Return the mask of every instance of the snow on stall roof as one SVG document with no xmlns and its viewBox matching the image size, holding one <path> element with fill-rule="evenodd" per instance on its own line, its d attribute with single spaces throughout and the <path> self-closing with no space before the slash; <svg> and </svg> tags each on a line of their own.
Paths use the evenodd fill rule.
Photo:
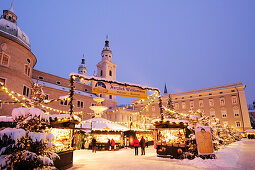
<svg viewBox="0 0 255 170">
<path fill-rule="evenodd" d="M 142 86 L 138 84 L 136 84 L 125 82 L 119 82 L 115 80 L 107 79 L 99 77 L 91 76 L 86 76 L 81 74 L 75 73 L 70 73 L 69 77 L 70 76 L 74 76 L 72 75 L 82 77 L 86 79 L 92 80 L 105 81 L 112 83 L 116 83 L 127 86 L 133 86 L 138 87 L 144 89 L 156 90 L 159 91 L 159 89 L 157 88 L 155 88 L 147 86 Z"/>
<path fill-rule="evenodd" d="M 2 116 L 0 116 L 0 122 L 13 122 L 13 121 L 12 117 Z"/>
<path fill-rule="evenodd" d="M 55 117 L 62 119 L 66 118 L 70 118 L 70 114 L 50 114 L 49 117 L 51 117 L 53 119 L 57 118 Z M 74 119 L 80 121 L 81 121 L 81 118 L 76 115 L 73 115 Z"/>
<path fill-rule="evenodd" d="M 82 127 L 80 124 L 75 126 L 78 128 L 91 128 L 91 121 L 92 123 L 92 130 L 106 130 L 121 131 L 125 131 L 129 129 L 119 124 L 113 122 L 109 120 L 102 118 L 91 118 L 93 119 L 89 119 L 82 122 Z"/>
<path fill-rule="evenodd" d="M 164 118 L 163 121 L 167 122 L 165 121 L 173 122 L 177 122 L 188 123 L 188 121 L 186 120 L 172 119 L 168 118 Z M 153 122 L 152 123 L 156 122 L 160 122 L 162 120 L 160 119 L 155 119 L 151 121 Z"/>
<path fill-rule="evenodd" d="M 70 88 L 58 85 L 57 85 L 50 83 L 44 81 L 38 80 L 38 83 L 36 79 L 33 79 L 34 82 L 36 83 L 36 82 L 40 85 L 45 85 L 43 86 L 47 87 L 60 90 L 63 91 L 69 92 L 70 90 Z M 75 90 L 75 94 L 79 94 L 85 96 L 94 98 L 97 97 L 95 94 L 84 92 L 79 90 Z"/>
<path fill-rule="evenodd" d="M 244 132 L 251 133 L 255 133 L 255 129 L 248 129 Z"/>
</svg>

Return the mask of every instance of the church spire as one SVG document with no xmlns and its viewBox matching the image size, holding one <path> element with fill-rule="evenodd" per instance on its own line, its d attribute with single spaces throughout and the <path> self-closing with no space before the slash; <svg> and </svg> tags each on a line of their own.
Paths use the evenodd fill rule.
<svg viewBox="0 0 255 170">
<path fill-rule="evenodd" d="M 165 94 L 169 93 L 167 91 L 167 89 L 166 84 L 165 82 L 164 93 Z"/>
<path fill-rule="evenodd" d="M 13 5 L 13 1 L 12 0 L 11 8 L 8 10 L 14 13 Z"/>
<path fill-rule="evenodd" d="M 84 53 L 83 56 L 81 64 L 84 64 L 85 66 L 85 62 Z"/>
</svg>

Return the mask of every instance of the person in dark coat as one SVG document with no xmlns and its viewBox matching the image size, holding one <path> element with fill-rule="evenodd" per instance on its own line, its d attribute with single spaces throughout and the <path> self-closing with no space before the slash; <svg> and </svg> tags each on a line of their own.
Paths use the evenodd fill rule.
<svg viewBox="0 0 255 170">
<path fill-rule="evenodd" d="M 138 155 L 138 153 L 139 141 L 136 136 L 134 140 L 135 156 L 136 155 Z"/>
<path fill-rule="evenodd" d="M 111 142 L 109 138 L 108 140 L 107 146 L 108 148 L 106 149 L 111 150 Z"/>
<path fill-rule="evenodd" d="M 142 137 L 140 141 L 141 151 L 141 155 L 145 155 L 145 150 L 146 142 L 143 136 Z"/>
<path fill-rule="evenodd" d="M 96 137 L 93 137 L 92 142 L 92 152 L 95 152 L 96 154 L 96 142 L 97 142 L 95 138 Z"/>
<path fill-rule="evenodd" d="M 111 141 L 111 149 L 114 150 L 115 144 L 115 142 L 113 138 Z"/>
</svg>

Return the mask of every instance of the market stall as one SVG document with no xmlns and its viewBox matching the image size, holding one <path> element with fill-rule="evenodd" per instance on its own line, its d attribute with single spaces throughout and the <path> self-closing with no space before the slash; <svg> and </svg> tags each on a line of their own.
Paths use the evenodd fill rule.
<svg viewBox="0 0 255 170">
<path fill-rule="evenodd" d="M 92 129 L 86 132 L 90 132 L 90 134 L 85 140 L 85 147 L 86 149 L 90 149 L 91 147 L 91 142 L 93 137 L 96 139 L 97 143 L 97 150 L 109 150 L 109 139 L 111 142 L 112 138 L 115 142 L 115 150 L 117 150 L 121 148 L 124 144 L 123 143 L 123 132 L 129 129 L 123 126 L 103 118 L 93 118 L 82 122 L 82 123 L 76 126 L 78 128 L 88 128 Z"/>
<path fill-rule="evenodd" d="M 162 157 L 179 158 L 180 155 L 187 150 L 186 144 L 187 130 L 188 123 L 186 120 L 170 119 L 164 119 L 162 122 L 160 119 L 156 119 L 151 122 L 154 124 L 155 128 L 155 144 L 157 151 L 157 156 Z"/>
<path fill-rule="evenodd" d="M 50 124 L 46 130 L 48 133 L 52 133 L 54 136 L 53 145 L 52 147 L 55 153 L 57 153 L 60 157 L 60 159 L 56 159 L 54 162 L 55 167 L 59 169 L 64 169 L 72 166 L 73 164 L 73 154 L 74 146 L 73 148 L 74 139 L 73 141 L 75 124 L 78 124 L 81 119 L 79 117 L 75 116 L 71 116 L 68 114 L 51 114 L 53 115 L 49 115 Z"/>
<path fill-rule="evenodd" d="M 246 135 L 248 139 L 255 139 L 255 129 L 249 129 L 245 131 Z"/>
</svg>

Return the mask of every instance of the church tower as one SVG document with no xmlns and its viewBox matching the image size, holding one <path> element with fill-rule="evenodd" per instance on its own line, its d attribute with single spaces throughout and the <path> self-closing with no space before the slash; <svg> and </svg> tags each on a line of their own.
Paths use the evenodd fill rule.
<svg viewBox="0 0 255 170">
<path fill-rule="evenodd" d="M 109 45 L 108 36 L 106 38 L 105 45 L 101 53 L 101 57 L 102 57 L 101 61 L 97 64 L 97 77 L 101 77 L 106 79 L 115 80 L 116 80 L 116 69 L 117 65 L 112 62 L 112 52 Z M 102 97 L 115 101 L 116 101 L 116 97 L 115 96 L 107 95 L 102 95 Z"/>
<path fill-rule="evenodd" d="M 84 54 L 82 60 L 82 61 L 78 68 L 78 74 L 81 74 L 87 76 L 87 67 L 86 69 Z M 81 81 L 80 79 L 80 82 L 85 84 L 88 85 L 89 83 L 90 82 L 85 80 Z"/>
</svg>

